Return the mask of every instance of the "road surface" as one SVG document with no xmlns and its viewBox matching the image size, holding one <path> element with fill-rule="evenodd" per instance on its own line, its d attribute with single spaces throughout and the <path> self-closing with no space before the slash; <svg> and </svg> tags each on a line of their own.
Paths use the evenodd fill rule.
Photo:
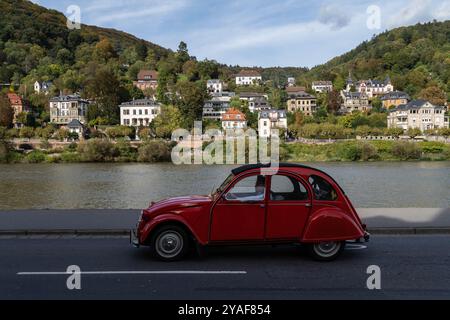
<svg viewBox="0 0 450 320">
<path fill-rule="evenodd" d="M 127 238 L 71 237 L 46 236 L 22 238 L 8 237 L 0 238 L 0 299 L 331 299 L 450 299 L 450 235 L 421 235 L 417 236 L 375 236 L 366 247 L 349 247 L 339 260 L 331 263 L 314 262 L 298 248 L 288 246 L 268 247 L 211 248 L 202 259 L 193 253 L 186 261 L 166 264 L 153 259 L 146 248 L 136 249 L 130 246 Z M 69 276 L 65 273 L 69 265 L 78 265 L 81 269 L 81 290 L 68 290 L 66 283 Z M 367 268 L 374 264 L 381 268 L 381 290 L 367 290 Z"/>
</svg>

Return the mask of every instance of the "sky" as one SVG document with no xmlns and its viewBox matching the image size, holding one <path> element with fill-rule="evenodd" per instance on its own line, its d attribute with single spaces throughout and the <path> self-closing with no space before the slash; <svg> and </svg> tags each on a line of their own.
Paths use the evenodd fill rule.
<svg viewBox="0 0 450 320">
<path fill-rule="evenodd" d="M 373 35 L 400 26 L 404 26 L 435 20 L 441 21 L 450 19 L 450 0 L 383 0 L 377 1 L 359 0 L 343 0 L 337 1 L 315 0 L 34 0 L 34 2 L 48 8 L 55 9 L 69 15 L 67 11 L 70 5 L 79 6 L 81 14 L 81 23 L 117 29 L 124 31 L 167 48 L 176 49 L 180 41 L 187 42 L 190 54 L 201 60 L 207 58 L 231 65 L 271 67 L 280 66 L 312 67 L 325 62 L 352 49 L 365 40 L 369 40 Z"/>
</svg>

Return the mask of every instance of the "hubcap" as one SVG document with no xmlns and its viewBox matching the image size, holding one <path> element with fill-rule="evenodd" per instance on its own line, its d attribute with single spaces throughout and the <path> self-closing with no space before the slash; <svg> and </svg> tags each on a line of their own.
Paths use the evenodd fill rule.
<svg viewBox="0 0 450 320">
<path fill-rule="evenodd" d="M 341 246 L 341 243 L 337 242 L 322 242 L 314 245 L 315 252 L 320 256 L 326 258 L 331 257 L 336 254 L 340 250 Z"/>
<path fill-rule="evenodd" d="M 174 231 L 166 231 L 159 235 L 156 241 L 156 249 L 159 255 L 165 258 L 172 258 L 176 256 L 180 253 L 183 248 L 183 238 L 178 232 Z"/>
</svg>

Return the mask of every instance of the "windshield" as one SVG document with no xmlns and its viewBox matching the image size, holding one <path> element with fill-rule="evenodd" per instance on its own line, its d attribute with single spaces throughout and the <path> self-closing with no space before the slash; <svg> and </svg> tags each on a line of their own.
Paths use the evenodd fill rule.
<svg viewBox="0 0 450 320">
<path fill-rule="evenodd" d="M 213 194 L 219 194 L 223 192 L 224 190 L 234 178 L 235 177 L 234 174 L 230 174 L 225 180 L 222 184 Z"/>
</svg>

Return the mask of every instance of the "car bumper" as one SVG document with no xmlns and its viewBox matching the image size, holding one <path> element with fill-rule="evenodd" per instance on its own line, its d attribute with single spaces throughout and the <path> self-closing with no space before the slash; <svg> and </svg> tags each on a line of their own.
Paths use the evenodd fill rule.
<svg viewBox="0 0 450 320">
<path fill-rule="evenodd" d="M 137 235 L 137 231 L 134 229 L 130 231 L 130 242 L 134 247 L 138 248 L 140 247 L 140 243 L 139 239 Z"/>
</svg>

